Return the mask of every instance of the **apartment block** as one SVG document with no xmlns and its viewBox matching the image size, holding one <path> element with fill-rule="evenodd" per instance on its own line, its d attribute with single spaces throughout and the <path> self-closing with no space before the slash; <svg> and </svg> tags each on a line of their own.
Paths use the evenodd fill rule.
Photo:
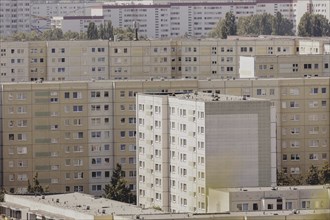
<svg viewBox="0 0 330 220">
<path fill-rule="evenodd" d="M 104 79 L 109 79 L 108 62 L 108 56 L 109 58 L 108 49 L 108 41 L 85 41 L 82 45 L 82 42 L 68 41 L 47 41 L 47 80 L 52 81 L 77 80 Z"/>
<path fill-rule="evenodd" d="M 256 38 L 231 38 L 226 40 L 216 39 L 194 40 L 185 39 L 142 41 L 107 41 L 103 40 L 91 41 L 41 41 L 19 42 L 1 42 L 0 47 L 1 63 L 1 78 L 3 82 L 20 81 L 34 81 L 38 79 L 51 81 L 103 79 L 133 79 L 172 78 L 176 79 L 187 78 L 206 79 L 239 78 L 240 65 L 246 68 L 254 67 L 258 77 L 302 77 L 310 75 L 328 76 L 328 70 L 330 46 L 327 38 L 309 39 L 264 36 Z M 241 63 L 242 56 L 252 60 L 251 55 L 257 64 Z M 304 64 L 317 64 L 317 68 L 304 69 Z M 310 55 L 308 51 L 313 51 Z"/>
<path fill-rule="evenodd" d="M 210 188 L 209 204 L 208 211 L 212 213 L 217 212 L 239 212 L 264 211 L 268 212 L 290 210 L 313 210 L 328 209 L 329 205 L 329 197 L 328 195 L 329 189 L 323 186 L 298 186 L 294 187 L 271 187 L 251 188 L 247 187 L 241 188 L 211 189 Z"/>
<path fill-rule="evenodd" d="M 215 27 L 219 20 L 225 17 L 226 12 L 231 11 L 235 14 L 237 18 L 250 15 L 266 13 L 275 14 L 280 11 L 286 19 L 287 18 L 296 24 L 295 13 L 296 4 L 293 0 L 281 1 L 258 1 L 253 0 L 249 1 L 209 1 L 205 2 L 187 1 L 177 2 L 173 1 L 163 2 L 157 2 L 153 3 L 141 1 L 133 3 L 127 3 L 121 4 L 116 2 L 111 4 L 103 4 L 101 11 L 99 7 L 91 7 L 91 15 L 99 15 L 104 16 L 106 20 L 111 20 L 115 27 L 131 27 L 134 21 L 139 23 L 139 35 L 151 38 L 166 38 L 182 36 L 186 35 L 196 37 L 206 37 L 211 30 Z"/>
<path fill-rule="evenodd" d="M 137 168 L 138 177 L 137 188 L 138 204 L 144 208 L 158 206 L 167 211 L 176 212 L 206 212 L 208 189 L 212 187 L 241 186 L 269 186 L 276 181 L 276 150 L 275 125 L 271 130 L 271 120 L 275 123 L 275 111 L 271 111 L 270 101 L 259 99 L 196 92 L 196 93 L 166 95 L 149 95 L 139 94 L 137 98 L 137 145 L 139 150 L 137 154 L 138 163 Z"/>
<path fill-rule="evenodd" d="M 96 26 L 99 26 L 105 24 L 106 22 L 103 17 L 104 16 L 57 16 L 51 18 L 51 27 L 52 29 L 57 28 L 61 29 L 64 32 L 68 32 L 68 31 L 80 33 L 87 33 L 88 27 L 91 22 L 95 23 Z"/>
<path fill-rule="evenodd" d="M 5 36 L 10 35 L 14 33 L 21 32 L 27 32 L 31 30 L 30 15 L 30 0 L 1 0 L 0 5 L 0 36 Z"/>
<path fill-rule="evenodd" d="M 83 191 L 97 195 L 101 195 L 103 185 L 110 180 L 107 175 L 112 172 L 112 167 L 117 163 L 121 164 L 130 188 L 134 190 L 136 186 L 136 151 L 137 147 L 136 142 L 136 125 L 138 121 L 136 117 L 136 93 L 184 93 L 196 91 L 218 94 L 224 94 L 260 98 L 270 100 L 272 105 L 276 107 L 276 138 L 277 168 L 289 174 L 305 174 L 311 165 L 322 167 L 325 162 L 329 162 L 329 77 L 307 77 L 298 79 L 287 78 L 223 80 L 219 79 L 201 80 L 191 79 L 173 80 L 169 79 L 129 80 L 105 80 L 66 82 L 48 82 L 2 83 L 2 98 L 0 111 L 2 115 L 2 126 L 3 163 L 0 173 L 4 172 L 3 184 L 6 189 L 14 188 L 16 192 L 27 186 L 27 179 L 32 179 L 34 173 L 38 173 L 43 185 L 49 185 L 50 191 L 57 189 L 64 193 L 67 185 L 71 192 L 83 185 Z M 82 160 L 82 166 L 69 165 L 65 166 L 66 160 L 71 158 Z M 37 160 L 38 165 L 54 165 L 53 169 L 59 168 L 58 172 L 48 167 L 36 167 L 30 162 L 39 156 Z M 73 169 L 84 172 L 82 181 L 73 173 Z M 73 112 L 73 106 L 83 106 L 83 112 Z M 74 132 L 83 132 L 83 139 L 75 139 Z M 53 181 L 51 176 L 52 172 L 57 173 Z M 65 92 L 69 92 L 69 98 L 64 98 Z M 23 181 L 16 180 L 19 174 Z M 55 178 L 59 181 L 62 185 L 57 185 Z M 35 141 L 45 136 L 45 140 Z M 74 107 L 77 111 L 82 107 Z M 66 173 L 71 177 L 66 179 Z M 78 185 L 78 181 L 85 184 Z M 79 145 L 83 147 L 81 152 Z"/>
<path fill-rule="evenodd" d="M 31 30 L 35 31 L 40 32 L 51 29 L 52 25 L 52 18 L 56 17 L 73 16 L 90 16 L 90 7 L 100 5 L 100 3 L 96 3 L 95 0 L 77 0 L 67 1 L 63 0 L 59 1 L 54 0 L 48 1 L 44 1 L 40 0 L 40 1 L 31 0 L 30 15 Z M 72 26 L 73 30 L 77 26 Z M 63 29 L 66 30 L 68 29 Z"/>
<path fill-rule="evenodd" d="M 0 78 L 2 82 L 26 81 L 28 81 L 29 77 L 27 70 L 29 69 L 29 46 L 27 42 L 22 42 L 18 43 L 14 42 L 9 42 L 4 45 L 1 41 L 0 48 L 0 58 L 1 56 L 0 63 Z"/>
<path fill-rule="evenodd" d="M 113 167 L 112 139 L 112 99 L 111 86 L 100 83 L 89 88 L 87 83 L 22 83 L 3 85 L 2 92 L 3 98 L 2 102 L 3 114 L 2 126 L 5 130 L 2 135 L 3 156 L 3 184 L 9 192 L 25 192 L 28 183 L 37 172 L 41 186 L 48 186 L 50 192 L 89 192 L 93 194 L 101 194 L 105 183 L 109 182 Z"/>
<path fill-rule="evenodd" d="M 329 19 L 330 3 L 323 0 L 288 0 L 276 1 L 253 0 L 241 1 L 237 0 L 229 2 L 227 1 L 212 1 L 202 2 L 193 0 L 176 2 L 174 1 L 133 1 L 97 2 L 93 0 L 83 1 L 78 0 L 72 1 L 48 1 L 22 0 L 8 1 L 2 1 L 1 11 L 4 16 L 0 19 L 1 23 L 2 35 L 6 36 L 16 32 L 26 32 L 32 30 L 39 32 L 47 30 L 51 28 L 51 21 L 53 17 L 78 16 L 104 16 L 105 20 L 111 20 L 115 27 L 132 27 L 134 22 L 139 23 L 139 35 L 151 38 L 166 38 L 182 36 L 202 37 L 206 37 L 211 30 L 215 27 L 219 20 L 225 17 L 226 12 L 231 11 L 235 14 L 237 18 L 256 14 L 269 13 L 274 15 L 278 12 L 282 13 L 284 17 L 292 21 L 296 30 L 301 17 L 306 12 L 321 14 Z M 73 29 L 77 26 L 72 26 Z"/>
</svg>

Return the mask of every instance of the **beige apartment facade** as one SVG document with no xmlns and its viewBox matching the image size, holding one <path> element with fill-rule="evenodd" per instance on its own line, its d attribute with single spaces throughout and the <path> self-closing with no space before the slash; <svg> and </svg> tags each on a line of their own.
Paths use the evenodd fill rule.
<svg viewBox="0 0 330 220">
<path fill-rule="evenodd" d="M 330 51 L 328 39 L 324 38 L 316 39 L 311 39 L 288 37 L 279 37 L 262 36 L 258 37 L 233 37 L 226 40 L 220 39 L 205 39 L 201 40 L 189 39 L 156 40 L 144 41 L 107 41 L 103 40 L 87 41 L 41 41 L 19 42 L 1 42 L 0 46 L 1 64 L 1 82 L 45 80 L 52 81 L 92 80 L 139 79 L 161 78 L 174 79 L 190 78 L 195 79 L 204 79 L 239 78 L 240 56 L 248 57 L 252 56 L 257 58 L 258 62 L 269 64 L 267 68 L 260 69 L 260 77 L 301 77 L 307 74 L 301 68 L 311 60 L 315 60 L 320 63 L 316 72 L 322 76 L 329 72 L 321 63 L 329 64 L 329 58 L 326 54 Z M 300 65 L 299 71 L 281 73 L 280 70 L 290 68 L 285 65 L 279 69 L 269 67 L 278 59 L 282 62 L 291 62 Z M 312 50 L 311 54 L 305 52 Z"/>
<path fill-rule="evenodd" d="M 269 55 L 267 56 L 240 57 L 240 67 L 241 78 L 245 77 L 270 78 L 283 78 L 290 77 L 294 78 L 316 76 L 330 76 L 330 55 L 315 55 L 311 56 L 307 55 L 298 55 L 276 56 Z"/>
<path fill-rule="evenodd" d="M 136 189 L 136 134 L 136 109 L 135 97 L 137 93 L 164 92 L 187 92 L 200 91 L 211 93 L 261 98 L 271 100 L 272 105 L 276 107 L 277 117 L 276 123 L 277 133 L 276 139 L 277 167 L 289 174 L 304 174 L 311 165 L 323 166 L 324 162 L 329 162 L 329 77 L 313 77 L 294 79 L 269 79 L 201 80 L 188 79 L 182 80 L 103 80 L 71 82 L 13 83 L 2 83 L 2 119 L 3 171 L 3 184 L 8 190 L 21 191 L 27 186 L 27 179 L 31 179 L 37 171 L 43 185 L 49 185 L 50 191 L 60 189 L 61 193 L 66 191 L 66 186 L 70 187 L 70 191 L 79 190 L 79 186 L 83 186 L 83 191 L 98 195 L 102 194 L 102 187 L 109 179 L 113 167 L 117 162 L 122 165 L 130 189 Z M 83 180 L 81 176 L 77 172 L 83 172 Z"/>
</svg>

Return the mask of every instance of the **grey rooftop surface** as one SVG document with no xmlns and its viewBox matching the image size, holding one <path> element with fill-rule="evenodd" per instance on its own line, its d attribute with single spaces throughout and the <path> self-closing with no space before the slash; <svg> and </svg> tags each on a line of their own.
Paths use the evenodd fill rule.
<svg viewBox="0 0 330 220">
<path fill-rule="evenodd" d="M 115 215 L 132 214 L 152 214 L 161 213 L 160 211 L 153 209 L 142 209 L 135 205 L 130 204 L 103 198 L 95 198 L 94 196 L 86 194 L 75 192 L 77 193 L 60 194 L 52 195 L 36 196 L 16 195 L 19 197 L 33 201 L 54 206 L 68 209 L 87 214 L 97 216 L 115 214 Z"/>
</svg>

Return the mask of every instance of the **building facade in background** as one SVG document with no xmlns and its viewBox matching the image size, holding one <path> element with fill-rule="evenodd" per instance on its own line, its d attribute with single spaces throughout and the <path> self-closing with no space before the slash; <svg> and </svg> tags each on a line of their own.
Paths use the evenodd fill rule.
<svg viewBox="0 0 330 220">
<path fill-rule="evenodd" d="M 220 19 L 224 18 L 226 13 L 231 11 L 235 14 L 237 18 L 257 14 L 269 13 L 274 15 L 278 12 L 282 13 L 284 17 L 291 21 L 296 29 L 302 16 L 306 12 L 321 14 L 329 19 L 330 11 L 330 2 L 322 0 L 280 0 L 266 1 L 262 0 L 230 1 L 179 1 L 128 1 L 104 2 L 98 2 L 90 0 L 86 1 L 43 1 L 24 0 L 20 1 L 2 1 L 3 7 L 1 12 L 5 16 L 0 18 L 1 24 L 3 30 L 1 34 L 6 36 L 16 32 L 26 32 L 32 30 L 39 32 L 47 30 L 51 28 L 51 21 L 53 17 L 78 16 L 104 16 L 104 22 L 111 21 L 115 27 L 125 28 L 133 26 L 133 22 L 139 22 L 139 35 L 151 38 L 169 38 L 183 36 L 188 36 L 200 38 L 208 36 L 208 33 L 213 29 Z M 16 19 L 21 19 L 19 24 L 15 23 Z M 19 12 L 19 18 L 13 18 L 12 16 L 18 15 Z M 79 31 L 84 31 L 83 26 Z M 68 24 L 75 23 L 67 21 Z"/>
<path fill-rule="evenodd" d="M 29 32 L 31 29 L 30 15 L 30 11 L 31 1 L 29 0 L 1 0 L 0 5 L 0 36 L 5 36 L 10 35 L 17 32 Z"/>
<path fill-rule="evenodd" d="M 307 75 L 329 76 L 330 52 L 330 43 L 328 38 L 315 39 L 311 38 L 299 38 L 262 36 L 254 38 L 239 37 L 225 40 L 219 39 L 192 40 L 186 39 L 145 41 L 107 41 L 103 40 L 87 41 L 41 41 L 19 42 L 0 42 L 0 81 L 6 82 L 35 81 L 39 79 L 50 81 L 94 80 L 139 79 L 157 79 L 161 78 L 174 79 L 188 78 L 193 79 L 208 79 L 239 78 L 242 71 L 248 67 L 250 72 L 255 72 L 254 77 L 262 78 L 293 77 L 303 77 Z M 241 61 L 243 56 L 253 60 L 247 64 Z"/>
</svg>

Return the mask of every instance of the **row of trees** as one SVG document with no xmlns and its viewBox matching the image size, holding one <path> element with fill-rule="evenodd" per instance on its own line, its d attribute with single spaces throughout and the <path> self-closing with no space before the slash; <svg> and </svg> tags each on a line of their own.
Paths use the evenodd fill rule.
<svg viewBox="0 0 330 220">
<path fill-rule="evenodd" d="M 230 35 L 241 35 L 245 36 L 254 35 L 293 35 L 293 25 L 291 21 L 283 17 L 279 11 L 275 16 L 266 13 L 242 17 L 240 17 L 237 22 L 235 16 L 232 12 L 227 12 L 225 18 L 220 20 L 214 29 L 208 34 L 212 37 L 225 39 Z M 303 37 L 307 36 L 310 37 L 314 36 L 318 37 L 325 36 L 330 36 L 330 24 L 327 18 L 322 15 L 316 14 L 305 13 L 301 19 L 298 28 L 298 35 Z"/>
<path fill-rule="evenodd" d="M 225 39 L 230 35 L 293 35 L 293 26 L 292 22 L 282 16 L 282 15 L 279 11 L 275 16 L 266 13 L 262 14 L 248 16 L 244 17 L 240 17 L 237 23 L 235 16 L 231 11 L 225 14 L 225 18 L 220 20 L 216 26 L 210 33 L 211 37 L 221 38 Z"/>
<path fill-rule="evenodd" d="M 330 23 L 328 19 L 324 16 L 319 14 L 315 14 L 305 13 L 302 17 L 298 26 L 298 35 L 304 37 L 313 37 L 330 36 Z"/>
<path fill-rule="evenodd" d="M 330 184 L 330 168 L 328 163 L 326 163 L 323 167 L 319 168 L 317 167 L 312 165 L 309 169 L 308 173 L 304 176 L 305 175 L 299 175 L 285 174 L 282 172 L 278 172 L 277 175 L 277 185 L 280 186 L 286 186 L 307 185 L 315 185 Z"/>
<path fill-rule="evenodd" d="M 116 35 L 119 40 L 133 40 L 135 36 L 133 29 L 129 27 L 125 29 L 126 28 L 114 28 L 111 21 L 108 21 L 107 23 L 97 26 L 94 22 L 90 22 L 86 32 L 79 33 L 70 31 L 63 33 L 62 29 L 57 28 L 44 31 L 45 32 L 39 32 L 33 31 L 25 33 L 21 32 L 13 34 L 5 39 L 17 41 L 23 41 L 21 40 L 32 41 L 39 41 L 62 40 L 73 40 L 71 39 L 80 40 L 91 40 L 100 39 L 109 40 L 113 40 L 115 35 Z"/>
<path fill-rule="evenodd" d="M 136 196 L 132 194 L 131 189 L 127 186 L 127 182 L 124 178 L 122 169 L 120 164 L 117 164 L 115 169 L 113 172 L 110 183 L 106 185 L 105 185 L 103 198 L 104 197 L 105 198 L 123 202 L 136 204 Z M 37 172 L 33 178 L 32 183 L 32 185 L 28 179 L 28 183 L 27 192 L 32 194 L 36 194 L 40 195 L 48 192 L 48 186 L 44 187 L 41 185 L 38 179 L 38 174 Z M 3 190 L 1 193 L 0 191 L 0 203 L 4 194 Z"/>
</svg>

